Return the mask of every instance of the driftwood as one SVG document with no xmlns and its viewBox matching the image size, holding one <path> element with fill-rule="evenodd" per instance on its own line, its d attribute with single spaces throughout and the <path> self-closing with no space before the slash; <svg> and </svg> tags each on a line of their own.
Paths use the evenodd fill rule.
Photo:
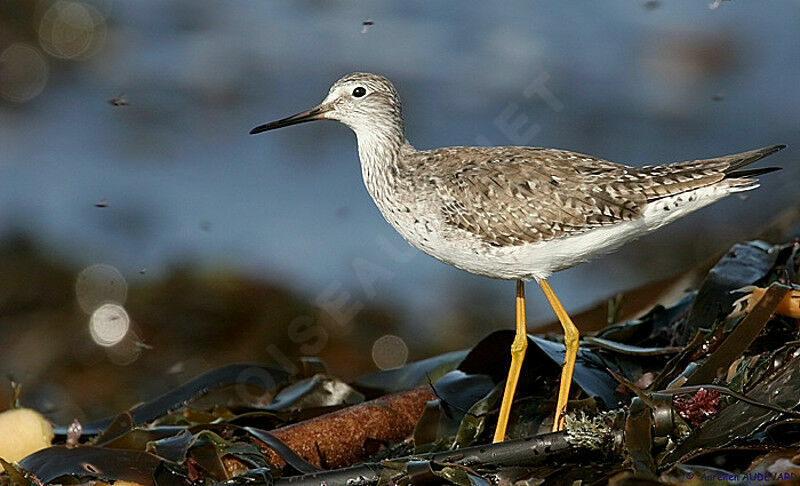
<svg viewBox="0 0 800 486">
<path fill-rule="evenodd" d="M 365 450 L 364 446 L 368 441 L 390 444 L 403 440 L 412 433 L 424 409 L 427 402 L 436 398 L 428 385 L 400 393 L 382 397 L 334 412 L 273 430 L 271 434 L 285 444 L 306 461 L 318 467 L 329 468 L 337 468 L 347 466 L 364 460 L 371 451 Z M 278 453 L 262 441 L 257 441 L 274 468 L 282 468 L 287 464 Z"/>
</svg>

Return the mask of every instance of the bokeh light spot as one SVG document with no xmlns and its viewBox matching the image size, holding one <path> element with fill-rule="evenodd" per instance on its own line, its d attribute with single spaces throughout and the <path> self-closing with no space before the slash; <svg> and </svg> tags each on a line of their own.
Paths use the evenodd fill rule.
<svg viewBox="0 0 800 486">
<path fill-rule="evenodd" d="M 39 95 L 47 84 L 49 71 L 47 62 L 43 55 L 33 46 L 23 43 L 14 43 L 7 47 L 0 55 L 0 97 L 13 102 L 21 103 L 29 101 Z"/>
<path fill-rule="evenodd" d="M 132 328 L 127 337 L 117 344 L 113 346 L 105 347 L 106 354 L 109 360 L 113 363 L 120 366 L 126 366 L 135 362 L 142 355 L 142 348 L 137 345 L 138 340 Z"/>
<path fill-rule="evenodd" d="M 372 357 L 374 362 L 378 368 L 383 369 L 394 368 L 405 364 L 408 357 L 408 347 L 401 337 L 393 335 L 384 335 L 375 341 L 372 348 Z"/>
<path fill-rule="evenodd" d="M 90 320 L 90 333 L 93 339 L 98 345 L 106 347 L 114 346 L 122 341 L 127 334 L 130 328 L 130 320 L 128 315 L 124 308 L 118 304 L 108 303 L 100 306 L 92 313 Z"/>
<path fill-rule="evenodd" d="M 49 54 L 56 57 L 67 59 L 87 59 L 97 52 L 105 40 L 106 34 L 105 20 L 102 14 L 92 6 L 82 2 L 70 0 L 58 0 L 49 7 L 42 17 L 38 27 L 39 41 L 42 48 Z"/>
<path fill-rule="evenodd" d="M 85 313 L 91 314 L 101 305 L 107 303 L 125 304 L 128 287 L 124 277 L 115 267 L 104 264 L 96 264 L 86 268 L 79 273 L 76 282 L 76 296 L 79 304 Z"/>
</svg>

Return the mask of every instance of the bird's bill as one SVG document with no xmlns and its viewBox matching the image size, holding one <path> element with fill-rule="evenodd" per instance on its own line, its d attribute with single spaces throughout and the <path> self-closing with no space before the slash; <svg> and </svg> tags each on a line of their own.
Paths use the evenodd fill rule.
<svg viewBox="0 0 800 486">
<path fill-rule="evenodd" d="M 325 119 L 324 114 L 331 110 L 331 106 L 323 104 L 313 108 L 282 119 L 261 125 L 254 128 L 248 133 L 253 134 L 258 134 L 270 130 L 310 121 Z"/>
</svg>

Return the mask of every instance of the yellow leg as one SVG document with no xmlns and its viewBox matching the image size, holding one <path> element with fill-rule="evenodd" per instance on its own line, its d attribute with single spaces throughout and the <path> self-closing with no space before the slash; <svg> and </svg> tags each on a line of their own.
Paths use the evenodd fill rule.
<svg viewBox="0 0 800 486">
<path fill-rule="evenodd" d="M 553 431 L 558 431 L 564 429 L 564 418 L 572 380 L 579 343 L 579 331 L 572 321 L 545 279 L 536 279 L 542 289 L 548 301 L 555 312 L 563 328 L 565 337 L 564 339 L 566 348 L 565 359 L 562 370 L 559 393 L 554 420 Z"/>
<path fill-rule="evenodd" d="M 524 283 L 521 279 L 516 282 L 516 334 L 511 346 L 511 363 L 507 378 L 497 425 L 494 436 L 493 443 L 501 442 L 505 440 L 505 434 L 510 411 L 524 358 L 528 344 L 525 311 Z"/>
</svg>

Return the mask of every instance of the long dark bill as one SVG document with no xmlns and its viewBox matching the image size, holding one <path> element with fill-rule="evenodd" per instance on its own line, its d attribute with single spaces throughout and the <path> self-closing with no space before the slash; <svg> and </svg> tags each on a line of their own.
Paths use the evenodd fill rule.
<svg viewBox="0 0 800 486">
<path fill-rule="evenodd" d="M 331 108 L 321 105 L 316 107 L 276 121 L 257 126 L 248 133 L 253 134 L 258 134 L 270 130 L 293 125 L 305 122 L 324 119 L 323 114 Z"/>
</svg>

